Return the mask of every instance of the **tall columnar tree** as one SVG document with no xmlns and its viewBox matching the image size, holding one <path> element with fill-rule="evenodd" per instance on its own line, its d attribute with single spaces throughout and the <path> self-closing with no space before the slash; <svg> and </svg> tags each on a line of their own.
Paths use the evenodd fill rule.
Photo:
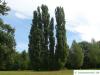
<svg viewBox="0 0 100 75">
<path fill-rule="evenodd" d="M 57 24 L 56 27 L 56 34 L 57 42 L 55 54 L 56 59 L 55 57 L 56 61 L 56 68 L 58 69 L 63 68 L 67 60 L 67 53 L 68 49 L 67 44 L 66 35 L 65 22 L 65 16 L 64 11 L 62 7 L 57 7 L 55 10 L 55 15 Z"/>
<path fill-rule="evenodd" d="M 51 20 L 49 30 L 49 53 L 50 51 L 49 58 L 49 64 L 50 68 L 49 66 L 50 69 L 54 69 L 54 55 L 55 57 L 54 51 L 55 43 L 54 30 L 54 19 L 52 17 Z"/>
<path fill-rule="evenodd" d="M 41 7 L 42 13 L 42 22 L 43 28 L 44 40 L 44 44 L 43 49 L 44 47 L 43 52 L 43 56 L 42 54 L 43 61 L 42 59 L 43 63 L 43 65 L 42 63 L 44 70 L 47 69 L 48 69 L 48 62 L 49 58 L 48 60 L 49 47 L 49 30 L 50 18 L 49 20 L 50 16 L 48 11 L 48 7 L 46 5 L 42 5 Z"/>
<path fill-rule="evenodd" d="M 70 51 L 70 54 L 69 59 L 71 67 L 76 69 L 80 68 L 83 64 L 84 54 L 81 47 L 75 42 L 77 41 L 73 41 Z"/>
<path fill-rule="evenodd" d="M 41 29 L 40 28 L 39 22 L 38 19 L 39 19 L 38 16 L 39 18 L 38 11 L 34 11 L 34 14 L 32 15 L 34 15 L 32 23 L 32 25 L 29 37 L 29 54 L 32 67 L 32 69 L 36 70 L 40 70 L 41 66 L 41 62 L 42 58 L 41 56 L 42 52 L 42 42 L 41 44 L 42 38 L 41 39 L 42 35 L 43 34 Z"/>
</svg>

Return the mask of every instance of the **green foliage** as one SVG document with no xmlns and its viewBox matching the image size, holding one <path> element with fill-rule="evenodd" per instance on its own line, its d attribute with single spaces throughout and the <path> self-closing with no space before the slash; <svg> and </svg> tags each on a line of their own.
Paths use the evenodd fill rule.
<svg viewBox="0 0 100 75">
<path fill-rule="evenodd" d="M 56 29 L 56 33 L 57 43 L 56 47 L 55 56 L 56 64 L 55 64 L 57 69 L 60 69 L 64 67 L 67 60 L 67 54 L 68 50 L 66 36 L 65 23 L 65 16 L 63 8 L 59 7 L 57 7 L 55 11 L 56 23 L 57 21 Z"/>
<path fill-rule="evenodd" d="M 25 52 L 27 51 L 23 51 L 21 54 L 20 61 L 21 59 L 21 70 L 28 70 L 29 68 L 29 60 L 28 53 Z"/>
<path fill-rule="evenodd" d="M 48 60 L 49 56 L 49 48 L 48 50 L 49 46 L 49 39 L 48 41 L 49 37 L 49 30 L 50 22 L 50 18 L 49 20 L 50 16 L 48 11 L 48 7 L 46 5 L 42 5 L 41 8 L 42 13 L 41 11 L 42 17 L 42 21 L 43 29 L 44 43 L 42 53 L 42 69 L 44 70 L 48 70 L 48 68 L 49 62 L 48 64 L 49 58 Z"/>
<path fill-rule="evenodd" d="M 14 60 L 13 54 L 15 51 L 15 47 L 16 43 L 15 42 L 14 35 L 15 29 L 13 28 L 8 24 L 4 24 L 3 20 L 0 18 L 0 70 L 11 70 L 13 68 Z M 9 12 L 9 6 L 8 8 L 5 1 L 2 1 L 0 0 L 0 15 L 6 15 L 7 13 L 8 10 Z"/>
<path fill-rule="evenodd" d="M 12 69 L 12 65 L 14 61 L 13 58 L 14 60 L 13 55 L 15 48 L 16 43 L 15 42 L 14 35 L 14 31 L 15 31 L 10 25 L 6 24 L 3 24 L 5 23 L 1 20 L 3 19 L 0 19 L 0 58 L 1 56 L 0 61 L 1 64 L 0 65 L 0 70 L 8 70 Z"/>
<path fill-rule="evenodd" d="M 29 37 L 29 55 L 31 63 L 32 69 L 36 70 L 40 70 L 41 68 L 41 64 L 42 66 L 43 61 L 40 60 L 44 59 L 42 57 L 44 54 L 42 50 L 43 48 L 44 50 L 43 46 L 44 48 L 44 40 L 42 27 L 41 20 L 41 16 L 40 9 L 38 6 L 38 11 L 34 11 L 34 15 L 32 23 L 32 25 Z"/>
<path fill-rule="evenodd" d="M 1 0 L 0 1 L 0 15 L 7 15 L 9 13 L 7 13 L 10 9 L 7 5 L 7 3 L 5 1 Z"/>
<path fill-rule="evenodd" d="M 16 52 L 15 51 L 13 58 L 14 56 L 14 60 L 13 69 L 11 70 L 20 70 L 21 66 L 21 57 L 20 53 Z"/>
<path fill-rule="evenodd" d="M 77 41 L 73 41 L 69 54 L 69 60 L 68 60 L 72 68 L 78 69 L 79 68 L 83 65 L 84 53 L 83 55 L 82 48 L 75 42 Z"/>
<path fill-rule="evenodd" d="M 100 49 L 98 44 L 94 41 L 93 40 L 90 46 L 89 54 L 88 54 L 91 65 L 91 69 L 92 67 L 96 68 L 97 65 L 100 64 Z"/>
<path fill-rule="evenodd" d="M 54 51 L 55 43 L 54 30 L 54 19 L 52 17 L 51 19 L 49 32 L 49 44 L 50 42 L 49 47 L 50 49 L 49 50 L 50 54 L 49 52 L 49 66 L 50 70 L 53 70 L 55 65 L 54 61 L 55 63 L 55 56 Z"/>
<path fill-rule="evenodd" d="M 89 54 L 90 46 L 91 44 L 85 41 L 81 41 L 83 42 L 78 43 L 82 49 L 84 54 L 84 61 L 82 67 L 83 68 L 89 68 L 90 66 L 90 62 L 88 54 Z"/>
<path fill-rule="evenodd" d="M 12 66 L 13 66 L 12 70 L 29 70 L 30 69 L 29 64 L 29 55 L 28 54 L 25 50 L 20 53 L 18 52 L 15 52 L 13 56 L 14 58 L 14 62 Z"/>
</svg>

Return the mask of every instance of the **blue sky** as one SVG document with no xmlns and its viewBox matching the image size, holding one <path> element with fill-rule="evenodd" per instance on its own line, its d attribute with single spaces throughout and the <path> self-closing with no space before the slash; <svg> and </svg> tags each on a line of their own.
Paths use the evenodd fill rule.
<svg viewBox="0 0 100 75">
<path fill-rule="evenodd" d="M 15 34 L 15 38 L 17 46 L 16 44 L 16 50 L 20 52 L 24 50 L 27 50 L 28 48 L 28 42 L 29 42 L 28 38 L 31 26 L 32 18 L 30 19 L 21 19 L 17 18 L 14 14 L 15 12 L 14 11 L 10 11 L 8 16 L 2 16 L 2 20 L 3 19 L 5 23 L 9 24 L 14 28 L 16 29 Z M 74 38 L 75 39 L 78 41 L 79 41 L 81 40 L 77 37 L 79 37 L 78 34 L 79 33 L 75 33 L 73 32 L 67 31 L 66 36 L 67 34 L 67 41 L 70 46 Z"/>
<path fill-rule="evenodd" d="M 28 43 L 28 38 L 30 30 L 31 24 L 31 19 L 26 20 L 25 18 L 24 20 L 22 19 L 17 18 L 14 14 L 16 12 L 12 11 L 8 13 L 10 14 L 8 16 L 4 16 L 2 17 L 5 23 L 10 24 L 14 29 L 15 27 L 15 35 L 16 45 L 17 43 L 16 48 L 18 51 L 27 50 L 28 46 L 27 47 Z"/>
<path fill-rule="evenodd" d="M 8 3 L 8 7 L 9 5 L 11 9 L 11 11 L 10 11 L 8 16 L 4 16 L 2 17 L 5 22 L 5 23 L 12 24 L 10 25 L 16 29 L 15 35 L 15 39 L 17 44 L 16 49 L 21 52 L 21 51 L 29 49 L 28 48 L 28 38 L 31 25 L 32 16 L 33 11 L 37 9 L 37 6 L 41 6 L 41 4 L 45 4 L 47 5 L 49 9 L 49 13 L 54 17 L 54 11 L 57 6 L 62 6 L 64 8 L 66 21 L 67 37 L 67 41 L 70 46 L 71 44 L 74 39 L 79 42 L 79 41 L 83 41 L 84 40 L 90 42 L 93 37 L 96 41 L 100 40 L 100 35 L 98 35 L 100 32 L 100 1 L 98 0 L 4 0 Z"/>
</svg>

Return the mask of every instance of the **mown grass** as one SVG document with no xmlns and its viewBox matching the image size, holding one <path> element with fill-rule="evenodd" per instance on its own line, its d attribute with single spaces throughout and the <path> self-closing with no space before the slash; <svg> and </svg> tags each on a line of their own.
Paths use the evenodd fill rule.
<svg viewBox="0 0 100 75">
<path fill-rule="evenodd" d="M 0 71 L 0 75 L 73 75 L 73 71 L 71 70 L 63 70 L 61 71 L 46 71 L 40 72 L 28 71 Z"/>
</svg>

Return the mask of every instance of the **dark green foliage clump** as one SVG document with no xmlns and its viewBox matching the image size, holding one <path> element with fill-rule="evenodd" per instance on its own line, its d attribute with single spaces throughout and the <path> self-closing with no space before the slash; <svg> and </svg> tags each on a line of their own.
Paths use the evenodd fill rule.
<svg viewBox="0 0 100 75">
<path fill-rule="evenodd" d="M 9 13 L 7 13 L 10 9 L 7 5 L 7 3 L 5 1 L 1 0 L 0 1 L 0 15 L 7 15 Z"/>
</svg>

